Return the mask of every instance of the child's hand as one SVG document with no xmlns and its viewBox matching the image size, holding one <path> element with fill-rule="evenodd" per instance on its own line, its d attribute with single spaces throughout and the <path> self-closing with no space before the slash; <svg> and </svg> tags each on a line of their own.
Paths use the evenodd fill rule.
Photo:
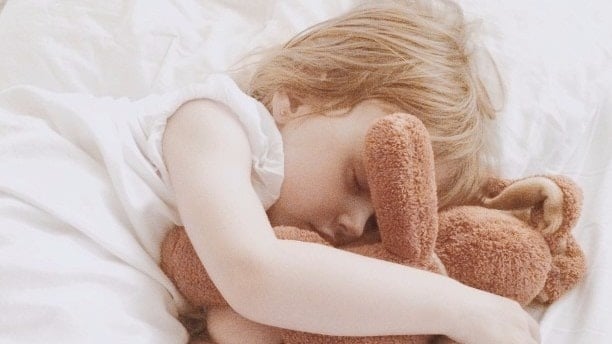
<svg viewBox="0 0 612 344">
<path fill-rule="evenodd" d="M 469 344 L 533 344 L 540 343 L 539 325 L 518 303 L 510 299 L 485 292 L 481 292 L 475 299 L 471 299 L 471 305 L 466 305 L 465 312 L 458 314 L 459 319 L 456 323 L 457 326 L 449 336 L 460 343 Z"/>
</svg>

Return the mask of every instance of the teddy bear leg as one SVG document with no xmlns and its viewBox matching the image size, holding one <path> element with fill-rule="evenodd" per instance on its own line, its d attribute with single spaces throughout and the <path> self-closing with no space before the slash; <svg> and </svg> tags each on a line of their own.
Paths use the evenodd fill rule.
<svg viewBox="0 0 612 344">
<path fill-rule="evenodd" d="M 563 254 L 553 256 L 552 261 L 552 266 L 544 286 L 542 290 L 536 298 L 537 301 L 548 305 L 558 299 L 577 284 L 584 276 L 586 269 L 586 263 L 584 254 L 573 237 L 570 236 L 567 243 L 567 248 Z"/>
<path fill-rule="evenodd" d="M 551 267 L 551 255 L 548 245 L 541 235 L 526 224 L 508 213 L 479 207 L 461 206 L 440 213 L 440 224 L 436 252 L 444 264 L 448 272 L 448 276 L 470 286 L 513 299 L 523 305 L 530 303 L 542 289 Z"/>
<path fill-rule="evenodd" d="M 229 307 L 212 307 L 207 310 L 206 319 L 209 336 L 212 342 L 219 344 L 240 344 L 244 343 L 261 344 L 282 344 L 281 333 L 280 329 L 260 324 L 251 321 L 241 316 Z"/>
</svg>

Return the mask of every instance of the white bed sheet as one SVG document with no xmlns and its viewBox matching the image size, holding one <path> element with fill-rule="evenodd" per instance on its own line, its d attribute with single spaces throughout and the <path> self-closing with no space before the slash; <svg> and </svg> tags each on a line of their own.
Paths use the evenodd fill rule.
<svg viewBox="0 0 612 344">
<path fill-rule="evenodd" d="M 584 211 L 574 233 L 587 254 L 589 268 L 586 280 L 565 297 L 547 309 L 533 309 L 533 314 L 539 317 L 544 343 L 606 343 L 612 334 L 612 299 L 608 290 L 612 288 L 611 253 L 612 237 L 612 99 L 612 27 L 609 23 L 612 6 L 607 0 L 596 0 L 585 3 L 570 1 L 532 1 L 494 2 L 482 0 L 461 0 L 468 18 L 482 18 L 479 37 L 494 57 L 505 80 L 507 102 L 498 123 L 502 172 L 508 177 L 545 173 L 560 173 L 573 177 L 585 191 Z M 172 89 L 202 79 L 207 73 L 226 70 L 251 50 L 280 42 L 309 25 L 342 12 L 359 0 L 325 1 L 263 1 L 135 0 L 129 1 L 63 0 L 8 0 L 3 8 L 0 0 L 0 91 L 17 84 L 33 85 L 56 91 L 80 91 L 102 96 L 138 98 L 148 94 Z"/>
</svg>

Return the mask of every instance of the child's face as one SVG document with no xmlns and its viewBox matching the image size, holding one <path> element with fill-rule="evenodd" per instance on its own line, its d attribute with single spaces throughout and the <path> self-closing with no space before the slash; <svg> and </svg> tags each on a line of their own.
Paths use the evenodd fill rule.
<svg viewBox="0 0 612 344">
<path fill-rule="evenodd" d="M 361 236 L 368 220 L 373 214 L 362 154 L 367 130 L 375 120 L 389 113 L 380 102 L 367 101 L 359 104 L 345 116 L 318 116 L 312 115 L 290 120 L 279 127 L 283 140 L 285 156 L 285 176 L 279 200 L 268 211 L 268 215 L 273 226 L 280 225 L 291 225 L 301 228 L 315 230 L 336 244 L 344 243 Z"/>
</svg>

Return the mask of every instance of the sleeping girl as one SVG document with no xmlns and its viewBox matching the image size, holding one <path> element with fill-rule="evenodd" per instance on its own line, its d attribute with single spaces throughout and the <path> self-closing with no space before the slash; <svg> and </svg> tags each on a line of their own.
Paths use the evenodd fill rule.
<svg viewBox="0 0 612 344">
<path fill-rule="evenodd" d="M 219 343 L 231 341 L 218 325 L 224 316 L 238 317 L 252 323 L 255 334 L 269 326 L 330 335 L 359 336 L 442 334 L 463 343 L 527 344 L 539 342 L 538 325 L 516 302 L 460 284 L 450 278 L 312 243 L 276 240 L 272 226 L 290 225 L 319 232 L 333 243 L 345 243 L 360 237 L 374 216 L 361 153 L 367 128 L 378 118 L 397 111 L 413 114 L 426 124 L 434 150 L 440 207 L 477 200 L 489 168 L 488 124 L 495 116 L 495 110 L 475 66 L 461 9 L 451 1 L 405 1 L 359 8 L 311 28 L 261 58 L 245 91 L 226 74 L 211 74 L 198 83 L 168 93 L 151 95 L 137 101 L 54 92 L 30 86 L 15 86 L 0 92 L 0 301 L 0 343 L 174 343 L 187 341 L 187 333 L 177 318 L 184 307 L 180 295 L 158 266 L 160 243 L 169 229 L 182 224 L 212 280 L 232 308 L 208 316 Z M 273 343 L 276 339 L 272 333 L 258 342 Z M 237 339 L 243 343 L 258 341 L 252 337 Z"/>
<path fill-rule="evenodd" d="M 430 131 L 434 150 L 440 206 L 469 202 L 478 196 L 487 171 L 486 127 L 496 113 L 475 69 L 467 45 L 467 31 L 460 8 L 449 2 L 426 4 L 411 2 L 394 5 L 363 7 L 310 28 L 261 60 L 251 80 L 248 93 L 268 110 L 245 113 L 228 102 L 202 98 L 185 103 L 170 119 L 164 135 L 163 151 L 181 217 L 199 258 L 232 309 L 208 314 L 209 332 L 218 343 L 240 341 L 224 331 L 223 322 L 239 315 L 260 324 L 327 335 L 364 336 L 441 333 L 463 343 L 535 343 L 539 341 L 537 323 L 515 302 L 464 286 L 446 277 L 309 243 L 277 240 L 271 226 L 288 225 L 314 230 L 336 244 L 360 238 L 373 214 L 361 153 L 367 128 L 379 117 L 398 111 L 415 114 Z M 278 161 L 253 160 L 253 137 L 273 131 L 266 119 L 258 119 L 259 127 L 244 128 L 242 116 L 267 116 L 268 111 L 278 132 L 265 137 L 266 149 L 278 149 L 282 145 L 284 173 L 282 185 L 274 184 L 264 190 L 253 187 L 252 172 L 254 163 L 264 170 L 277 168 Z M 280 339 L 253 324 L 253 333 L 243 335 L 254 343 L 277 343 Z M 272 193 L 275 201 L 266 209 L 261 200 Z"/>
</svg>

